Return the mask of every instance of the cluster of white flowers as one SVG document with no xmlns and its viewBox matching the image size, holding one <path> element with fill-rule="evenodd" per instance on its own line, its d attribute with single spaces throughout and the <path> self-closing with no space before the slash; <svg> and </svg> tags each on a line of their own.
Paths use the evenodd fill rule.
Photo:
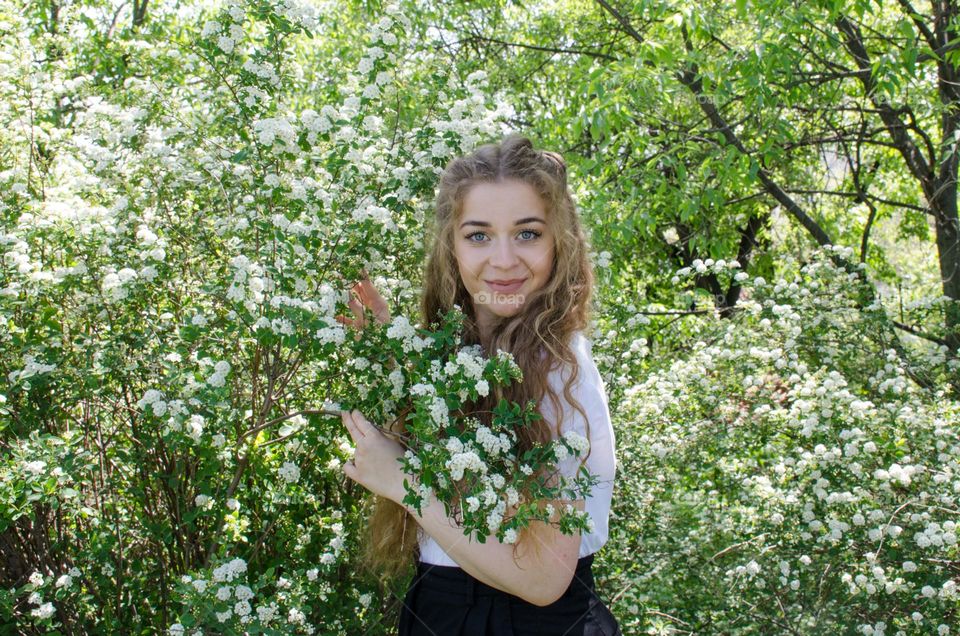
<svg viewBox="0 0 960 636">
<path fill-rule="evenodd" d="M 160 391 L 153 389 L 148 389 L 143 396 L 137 403 L 137 407 L 141 410 L 145 411 L 149 407 L 156 416 L 162 416 L 167 412 L 168 408 L 167 402 L 163 400 L 163 395 Z"/>
<path fill-rule="evenodd" d="M 274 117 L 256 120 L 253 125 L 254 131 L 260 144 L 271 147 L 278 142 L 285 148 L 291 148 L 296 147 L 297 139 L 297 130 L 291 122 L 285 117 Z"/>
<path fill-rule="evenodd" d="M 611 262 L 612 258 L 612 254 L 608 251 L 603 251 L 594 256 L 594 261 L 596 266 L 602 269 L 608 268 Z"/>
<path fill-rule="evenodd" d="M 489 395 L 490 387 L 488 381 L 483 379 L 477 381 L 475 385 L 475 389 L 480 397 L 485 397 Z"/>
<path fill-rule="evenodd" d="M 206 383 L 210 386 L 215 388 L 219 388 L 225 386 L 226 377 L 232 368 L 229 362 L 222 360 L 214 364 L 214 373 L 206 379 Z"/>
<path fill-rule="evenodd" d="M 266 81 L 273 86 L 277 86 L 280 82 L 280 76 L 277 72 L 276 68 L 271 64 L 266 62 L 262 63 L 258 63 L 251 58 L 247 58 L 243 64 L 242 69 L 261 79 Z M 296 150 L 296 146 L 285 148 L 288 150 Z"/>
<path fill-rule="evenodd" d="M 941 523 L 935 522 L 929 522 L 922 530 L 914 535 L 914 541 L 921 548 L 926 548 L 930 547 L 939 548 L 948 548 L 957 544 L 957 524 L 950 520 Z"/>
<path fill-rule="evenodd" d="M 450 437 L 445 440 L 444 445 L 448 453 L 452 454 L 451 455 L 463 452 L 465 447 L 463 441 L 458 438 L 454 437 Z"/>
<path fill-rule="evenodd" d="M 448 376 L 453 376 L 462 371 L 463 375 L 468 378 L 474 380 L 480 380 L 487 363 L 478 347 L 465 347 L 457 352 L 456 360 L 447 362 L 445 369 Z"/>
<path fill-rule="evenodd" d="M 320 559 L 320 563 L 327 566 L 332 565 L 337 562 L 343 551 L 345 546 L 345 531 L 344 524 L 340 521 L 336 521 L 329 526 L 333 532 L 333 536 L 328 545 L 328 549 L 321 554 Z M 339 510 L 333 518 L 340 518 Z"/>
<path fill-rule="evenodd" d="M 475 437 L 476 441 L 484 450 L 489 455 L 498 455 L 503 454 L 509 451 L 511 447 L 511 441 L 508 436 L 503 432 L 496 436 L 487 426 L 481 426 L 476 429 Z"/>
<path fill-rule="evenodd" d="M 28 461 L 24 463 L 24 468 L 25 472 L 29 473 L 35 476 L 39 476 L 45 472 L 46 462 L 42 460 L 34 460 L 32 461 Z"/>
<path fill-rule="evenodd" d="M 278 472 L 279 476 L 287 483 L 296 483 L 300 478 L 300 468 L 294 463 L 286 460 L 280 468 Z"/>
<path fill-rule="evenodd" d="M 430 412 L 432 420 L 438 427 L 446 427 L 449 423 L 449 410 L 445 398 L 436 395 L 431 402 Z"/>
<path fill-rule="evenodd" d="M 483 461 L 474 451 L 465 451 L 461 452 L 453 453 L 451 458 L 445 464 L 446 468 L 450 471 L 450 477 L 456 481 L 462 479 L 465 471 L 469 470 L 480 473 L 486 473 L 488 469 L 487 465 Z"/>
<path fill-rule="evenodd" d="M 338 114 L 333 106 L 329 105 L 325 105 L 318 114 L 314 109 L 306 109 L 301 112 L 300 119 L 303 125 L 309 133 L 307 139 L 310 144 L 315 143 L 318 135 L 330 131 L 332 127 L 332 122 L 339 118 Z"/>
<path fill-rule="evenodd" d="M 431 384 L 420 383 L 416 383 L 411 387 L 410 392 L 411 395 L 415 396 L 436 395 L 437 392 L 436 387 Z"/>
<path fill-rule="evenodd" d="M 37 361 L 36 357 L 28 354 L 24 356 L 24 368 L 12 371 L 8 375 L 8 380 L 12 383 L 20 382 L 39 375 L 50 373 L 56 369 L 56 364 L 47 364 Z"/>
<path fill-rule="evenodd" d="M 231 582 L 247 571 L 247 562 L 239 558 L 235 558 L 230 561 L 215 568 L 212 574 L 213 581 L 218 583 Z"/>
<path fill-rule="evenodd" d="M 316 331 L 315 337 L 320 344 L 333 344 L 340 345 L 344 343 L 346 338 L 346 332 L 344 328 L 339 325 L 334 325 L 321 328 Z"/>
<path fill-rule="evenodd" d="M 421 352 L 429 345 L 429 341 L 417 335 L 415 327 L 411 325 L 408 319 L 401 314 L 393 318 L 390 326 L 387 330 L 387 335 L 389 338 L 399 340 L 405 353 Z"/>
<path fill-rule="evenodd" d="M 392 217 L 392 213 L 388 208 L 370 203 L 362 202 L 353 211 L 352 217 L 355 221 L 360 222 L 368 219 L 383 227 L 384 231 L 394 231 L 398 229 Z"/>
<path fill-rule="evenodd" d="M 125 267 L 116 272 L 110 271 L 103 278 L 101 286 L 102 291 L 109 303 L 120 301 L 128 297 L 130 291 L 128 284 L 137 279 L 138 275 L 137 271 L 131 268 Z"/>
<path fill-rule="evenodd" d="M 55 583 L 55 587 L 60 588 L 70 588 L 73 584 L 75 578 L 79 577 L 81 573 L 79 569 L 75 567 L 71 567 L 67 573 L 60 576 Z"/>
<path fill-rule="evenodd" d="M 422 463 L 419 457 L 409 449 L 405 451 L 404 456 L 414 470 L 418 470 L 422 467 Z"/>
<path fill-rule="evenodd" d="M 144 224 L 139 227 L 136 233 L 136 238 L 142 249 L 139 256 L 143 260 L 163 261 L 166 256 L 165 248 L 166 244 L 165 240 L 158 237 L 148 226 Z M 139 274 L 143 275 L 143 269 Z"/>
<path fill-rule="evenodd" d="M 40 589 L 45 583 L 43 575 L 39 571 L 34 571 L 27 580 L 34 589 L 28 597 L 28 603 L 39 606 L 31 611 L 31 615 L 41 620 L 44 620 L 52 617 L 56 610 L 54 605 L 50 602 L 44 602 Z M 74 568 L 72 571 L 76 571 L 79 576 L 79 571 Z M 63 587 L 58 581 L 57 587 Z M 66 579 L 70 580 L 69 575 Z M 70 586 L 68 581 L 67 586 Z"/>
<path fill-rule="evenodd" d="M 681 280 L 689 277 L 711 273 L 717 274 L 740 269 L 741 265 L 738 261 L 734 260 L 727 261 L 723 259 L 716 260 L 709 258 L 704 260 L 699 258 L 692 261 L 690 266 L 677 270 L 676 275 L 672 278 L 672 282 L 677 285 Z M 745 280 L 746 277 L 739 277 L 738 281 Z"/>
<path fill-rule="evenodd" d="M 586 437 L 572 430 L 564 433 L 562 437 L 566 442 L 579 455 L 585 454 L 589 451 L 590 443 Z"/>
<path fill-rule="evenodd" d="M 301 26 L 308 30 L 313 30 L 317 28 L 318 24 L 317 10 L 313 4 L 296 0 L 276 0 L 274 7 L 277 13 L 288 19 L 291 23 Z"/>
<path fill-rule="evenodd" d="M 883 481 L 895 481 L 904 486 L 910 485 L 913 476 L 918 470 L 916 466 L 909 465 L 904 466 L 894 463 L 887 469 L 877 469 L 874 474 L 875 479 Z"/>
<path fill-rule="evenodd" d="M 289 610 L 287 619 L 288 623 L 295 625 L 301 625 L 305 624 L 306 620 L 306 616 L 303 612 L 296 608 L 293 608 Z"/>
<path fill-rule="evenodd" d="M 205 420 L 203 416 L 194 413 L 187 421 L 184 426 L 184 429 L 188 436 L 192 438 L 196 444 L 200 442 L 204 428 Z"/>
<path fill-rule="evenodd" d="M 263 300 L 263 292 L 266 286 L 263 281 L 264 272 L 263 268 L 259 263 L 253 262 L 245 255 L 238 255 L 230 259 L 229 264 L 233 271 L 233 279 L 227 291 L 228 300 L 243 302 L 246 298 L 248 289 L 255 303 Z"/>
<path fill-rule="evenodd" d="M 496 533 L 499 529 L 503 521 L 503 515 L 506 508 L 506 503 L 502 500 L 498 500 L 493 509 L 489 511 L 486 517 L 486 521 L 488 532 L 492 533 Z"/>
</svg>

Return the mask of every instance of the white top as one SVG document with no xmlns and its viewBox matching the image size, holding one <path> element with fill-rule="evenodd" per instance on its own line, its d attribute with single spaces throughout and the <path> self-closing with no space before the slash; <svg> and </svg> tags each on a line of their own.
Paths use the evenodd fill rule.
<svg viewBox="0 0 960 636">
<path fill-rule="evenodd" d="M 610 419 L 605 386 L 592 357 L 590 341 L 580 332 L 575 332 L 570 345 L 579 366 L 579 376 L 571 388 L 572 396 L 579 402 L 587 416 L 590 425 L 589 436 L 591 451 L 586 463 L 587 470 L 599 478 L 599 483 L 593 487 L 584 508 L 594 523 L 593 532 L 582 534 L 579 554 L 581 558 L 597 552 L 608 540 L 608 522 L 616 470 L 615 437 Z M 562 409 L 561 434 L 571 430 L 587 437 L 584 417 L 563 397 L 563 387 L 571 372 L 570 367 L 565 365 L 550 372 L 548 383 L 560 400 Z M 420 560 L 425 563 L 448 566 L 458 566 L 422 528 L 418 528 Z M 560 474 L 570 477 L 576 476 L 582 456 L 571 456 L 559 463 Z M 540 405 L 540 412 L 548 423 L 557 423 L 552 401 L 546 396 Z"/>
</svg>

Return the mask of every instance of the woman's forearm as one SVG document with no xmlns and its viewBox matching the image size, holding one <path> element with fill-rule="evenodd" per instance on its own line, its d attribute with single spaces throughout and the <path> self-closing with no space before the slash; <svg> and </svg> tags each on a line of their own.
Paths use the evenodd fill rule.
<svg viewBox="0 0 960 636">
<path fill-rule="evenodd" d="M 551 526 L 536 521 L 535 531 L 527 543 L 519 546 L 514 559 L 514 545 L 500 543 L 495 536 L 488 537 L 486 543 L 480 543 L 472 537 L 468 537 L 445 512 L 443 504 L 432 494 L 422 507 L 422 516 L 410 506 L 405 506 L 421 526 L 462 569 L 483 583 L 519 597 L 536 605 L 547 605 L 557 600 L 568 588 L 577 565 L 581 538 L 580 534 L 565 535 Z M 574 506 L 582 510 L 584 501 L 577 501 Z"/>
</svg>

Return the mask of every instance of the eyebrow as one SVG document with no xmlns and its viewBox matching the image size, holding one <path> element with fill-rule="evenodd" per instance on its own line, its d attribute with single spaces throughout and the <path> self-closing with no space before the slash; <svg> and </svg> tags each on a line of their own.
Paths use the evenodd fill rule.
<svg viewBox="0 0 960 636">
<path fill-rule="evenodd" d="M 480 221 L 466 221 L 460 225 L 461 229 L 466 226 L 491 227 L 491 223 Z M 516 221 L 515 226 L 521 225 L 534 222 L 545 223 L 543 219 L 536 217 L 528 217 Z"/>
</svg>

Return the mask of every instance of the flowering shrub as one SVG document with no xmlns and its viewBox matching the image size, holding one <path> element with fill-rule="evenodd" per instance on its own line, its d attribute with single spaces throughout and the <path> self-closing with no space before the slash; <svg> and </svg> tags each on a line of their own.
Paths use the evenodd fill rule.
<svg viewBox="0 0 960 636">
<path fill-rule="evenodd" d="M 683 357 L 664 361 L 644 381 L 626 389 L 621 419 L 637 421 L 638 427 L 621 429 L 622 471 L 632 477 L 616 500 L 612 562 L 622 564 L 632 585 L 618 601 L 619 616 L 632 617 L 632 629 L 721 633 L 952 633 L 958 616 L 957 573 L 960 475 L 960 403 L 944 392 L 957 363 L 928 355 L 904 355 L 893 349 L 891 325 L 879 303 L 863 304 L 872 294 L 856 273 L 834 265 L 829 251 L 819 254 L 793 276 L 771 283 L 732 271 L 750 295 L 735 318 L 714 324 L 704 319 L 702 335 Z M 936 378 L 943 390 L 922 388 L 914 380 L 920 376 Z M 731 271 L 730 264 L 704 266 Z"/>
<path fill-rule="evenodd" d="M 320 414 L 321 408 L 364 393 L 373 369 L 362 367 L 363 343 L 350 338 L 334 317 L 346 311 L 347 284 L 366 268 L 402 313 L 417 295 L 414 273 L 422 260 L 422 225 L 438 173 L 449 158 L 500 132 L 500 112 L 490 107 L 482 73 L 462 78 L 441 65 L 397 5 L 341 34 L 331 27 L 346 24 L 339 9 L 283 0 L 225 3 L 209 15 L 157 13 L 150 34 L 130 34 L 113 45 L 131 73 L 118 86 L 68 63 L 33 65 L 48 50 L 69 51 L 85 38 L 32 34 L 28 16 L 3 5 L 3 150 L 15 159 L 0 174 L 0 346 L 0 413 L 5 447 L 0 478 L 0 529 L 13 556 L 4 569 L 0 605 L 22 630 L 129 631 L 176 624 L 241 630 L 263 608 L 277 607 L 270 629 L 312 632 L 321 624 L 346 633 L 390 623 L 391 594 L 346 575 L 363 521 L 363 494 L 346 483 L 339 466 L 350 450 L 340 422 Z M 248 586 L 254 597 L 221 599 L 215 568 L 240 558 L 247 566 L 229 586 Z M 82 14 L 63 12 L 62 34 L 77 34 L 91 27 Z"/>
</svg>

